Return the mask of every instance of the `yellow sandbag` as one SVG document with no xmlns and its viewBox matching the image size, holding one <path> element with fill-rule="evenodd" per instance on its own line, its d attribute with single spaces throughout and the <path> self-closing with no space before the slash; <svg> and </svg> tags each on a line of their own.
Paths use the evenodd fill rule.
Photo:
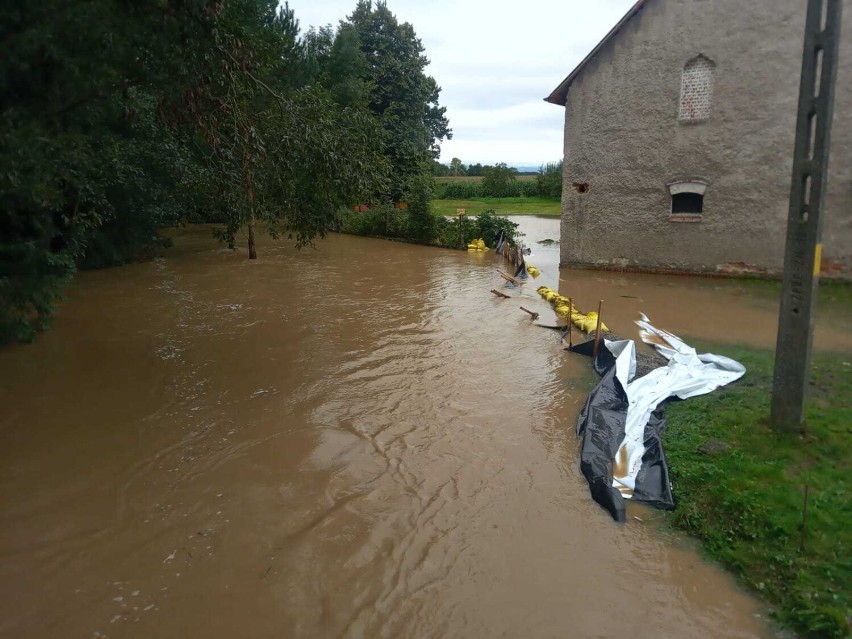
<svg viewBox="0 0 852 639">
<path fill-rule="evenodd" d="M 529 275 L 535 278 L 539 277 L 540 273 L 540 270 L 536 267 L 532 265 L 528 264 L 527 263 L 526 268 L 526 269 Z"/>
<path fill-rule="evenodd" d="M 468 244 L 468 250 L 479 251 L 487 251 L 488 249 L 483 239 L 479 238 L 480 239 L 475 240 Z"/>
<path fill-rule="evenodd" d="M 576 306 L 571 308 L 568 298 L 547 287 L 542 286 L 537 289 L 538 293 L 551 304 L 556 314 L 566 318 L 570 317 L 570 322 L 585 332 L 590 333 L 594 332 L 596 329 L 598 313 L 594 311 L 584 314 L 577 310 Z M 609 330 L 604 323 L 601 323 L 601 330 L 605 332 Z M 530 267 L 527 266 L 528 273 Z"/>
</svg>

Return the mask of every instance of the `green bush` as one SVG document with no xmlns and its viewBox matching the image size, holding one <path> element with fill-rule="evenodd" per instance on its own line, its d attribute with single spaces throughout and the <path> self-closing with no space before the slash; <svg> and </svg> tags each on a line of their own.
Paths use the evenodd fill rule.
<svg viewBox="0 0 852 639">
<path fill-rule="evenodd" d="M 451 247 L 458 247 L 480 237 L 478 225 L 476 217 L 470 216 L 465 216 L 461 218 L 461 226 L 458 218 L 451 219 L 440 217 L 438 225 L 438 241 L 441 245 Z"/>
<path fill-rule="evenodd" d="M 462 218 L 461 227 L 458 218 L 450 219 L 434 214 L 428 204 L 429 193 L 428 189 L 418 191 L 415 187 L 407 209 L 396 209 L 389 204 L 375 206 L 364 212 L 346 211 L 338 212 L 338 231 L 359 235 L 389 237 L 409 240 L 423 244 L 438 244 L 455 248 L 481 237 L 489 247 L 494 248 L 494 239 L 500 230 L 504 230 L 510 242 L 514 243 L 522 234 L 517 231 L 518 224 L 503 216 L 498 216 L 492 208 L 476 216 L 466 216 Z"/>
<path fill-rule="evenodd" d="M 438 183 L 433 196 L 437 199 L 471 199 L 487 197 L 530 197 L 540 194 L 537 182 L 515 180 L 501 184 L 499 193 L 488 189 L 485 181 L 463 181 Z"/>
<path fill-rule="evenodd" d="M 501 230 L 505 231 L 508 239 L 513 244 L 521 234 L 517 230 L 518 225 L 505 217 L 496 215 L 494 209 L 489 209 L 476 216 L 466 216 L 462 218 L 461 230 L 463 238 L 459 236 L 460 228 L 458 218 L 454 219 L 441 218 L 442 222 L 439 226 L 439 242 L 446 246 L 458 246 L 462 244 L 462 239 L 465 244 L 481 237 L 490 248 L 494 248 L 494 240 L 497 234 Z"/>
<path fill-rule="evenodd" d="M 423 243 L 429 243 L 434 242 L 437 236 L 437 218 L 432 211 L 430 204 L 434 182 L 431 176 L 422 176 L 414 180 L 409 197 L 407 212 L 408 218 L 408 226 L 405 237 L 412 240 Z"/>
<path fill-rule="evenodd" d="M 498 216 L 493 209 L 488 209 L 477 216 L 477 220 L 478 232 L 477 237 L 481 237 L 489 247 L 494 248 L 494 240 L 499 231 L 504 231 L 511 244 L 515 243 L 517 236 L 522 235 L 517 232 L 518 224 L 503 216 Z"/>
<path fill-rule="evenodd" d="M 563 172 L 563 161 L 561 160 L 555 163 L 549 163 L 541 167 L 536 178 L 537 194 L 542 197 L 552 197 L 559 198 L 562 194 Z"/>
</svg>

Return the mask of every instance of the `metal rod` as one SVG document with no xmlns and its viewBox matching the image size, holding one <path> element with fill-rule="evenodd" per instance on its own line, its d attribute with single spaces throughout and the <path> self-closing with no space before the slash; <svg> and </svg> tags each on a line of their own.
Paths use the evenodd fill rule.
<svg viewBox="0 0 852 639">
<path fill-rule="evenodd" d="M 572 332 L 573 318 L 572 320 L 573 312 L 573 298 L 569 296 L 569 305 L 568 328 L 568 341 L 569 349 L 573 347 L 572 340 Z"/>
<path fill-rule="evenodd" d="M 492 288 L 490 292 L 501 298 L 509 299 L 511 297 L 509 296 L 504 294 Z"/>
<path fill-rule="evenodd" d="M 603 300 L 599 300 L 595 333 L 593 352 L 593 357 L 597 357 L 598 352 L 599 348 L 601 327 L 601 320 L 602 304 Z"/>
<path fill-rule="evenodd" d="M 806 483 L 805 488 L 803 502 L 803 517 L 800 547 L 800 552 L 804 552 L 805 548 L 807 533 L 808 504 L 809 496 L 809 487 Z"/>
</svg>

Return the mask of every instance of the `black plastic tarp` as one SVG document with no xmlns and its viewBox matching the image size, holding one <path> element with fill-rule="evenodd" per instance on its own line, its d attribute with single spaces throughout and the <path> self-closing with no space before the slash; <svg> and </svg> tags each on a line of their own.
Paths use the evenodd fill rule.
<svg viewBox="0 0 852 639">
<path fill-rule="evenodd" d="M 578 436 L 582 436 L 581 459 L 581 471 L 588 481 L 592 498 L 607 510 L 617 522 L 625 522 L 625 504 L 621 492 L 613 486 L 613 465 L 624 438 L 628 406 L 627 392 L 616 375 L 615 358 L 602 340 L 593 366 L 602 379 L 588 397 L 579 415 L 576 428 Z M 644 431 L 645 451 L 633 494 L 632 499 L 658 508 L 674 509 L 674 502 L 670 486 L 668 469 L 660 438 L 666 426 L 662 411 L 659 407 L 652 415 Z M 572 347 L 573 352 L 593 356 L 593 341 L 588 341 Z"/>
</svg>

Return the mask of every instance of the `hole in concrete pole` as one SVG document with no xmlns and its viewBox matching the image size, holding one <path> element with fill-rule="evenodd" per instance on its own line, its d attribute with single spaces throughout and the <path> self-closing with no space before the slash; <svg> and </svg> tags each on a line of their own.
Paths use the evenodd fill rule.
<svg viewBox="0 0 852 639">
<path fill-rule="evenodd" d="M 823 0 L 821 3 L 820 25 L 819 32 L 824 32 L 826 28 L 827 24 L 828 4 L 828 0 Z"/>
<path fill-rule="evenodd" d="M 808 220 L 812 183 L 811 176 L 806 174 L 803 178 L 802 189 L 802 202 L 800 212 L 800 218 L 802 222 L 806 222 Z"/>
<path fill-rule="evenodd" d="M 810 113 L 808 117 L 808 153 L 807 155 L 810 160 L 814 158 L 817 115 L 814 113 Z"/>
<path fill-rule="evenodd" d="M 812 88 L 812 97 L 820 97 L 821 78 L 823 62 L 823 51 L 822 47 L 818 47 L 815 52 L 816 59 L 814 81 L 814 85 Z"/>
</svg>

